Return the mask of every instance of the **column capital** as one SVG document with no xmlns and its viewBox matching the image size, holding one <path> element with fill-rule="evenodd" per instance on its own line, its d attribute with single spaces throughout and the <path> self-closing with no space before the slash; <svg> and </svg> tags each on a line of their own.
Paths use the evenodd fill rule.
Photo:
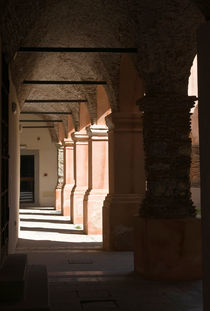
<svg viewBox="0 0 210 311">
<path fill-rule="evenodd" d="M 93 140 L 108 140 L 108 130 L 107 126 L 103 125 L 91 125 L 86 128 L 88 136 Z"/>
<path fill-rule="evenodd" d="M 62 143 L 63 142 L 59 142 L 55 144 L 57 148 L 58 149 L 62 149 L 64 147 Z"/>
<path fill-rule="evenodd" d="M 88 133 L 83 132 L 79 132 L 79 131 L 77 132 L 73 132 L 71 136 L 72 136 L 72 140 L 75 142 L 87 142 L 89 138 L 90 137 L 86 134 Z"/>
<path fill-rule="evenodd" d="M 197 101 L 197 96 L 192 96 L 168 93 L 158 93 L 156 94 L 149 94 L 137 101 L 137 105 L 139 106 L 140 111 L 150 111 L 156 113 L 156 111 L 161 109 L 161 113 L 164 113 L 164 110 L 171 111 L 178 110 L 187 110 L 189 111 L 195 104 L 196 99 Z"/>
<path fill-rule="evenodd" d="M 74 143 L 72 139 L 70 138 L 65 138 L 63 141 L 63 146 L 66 147 L 71 147 Z"/>
<path fill-rule="evenodd" d="M 105 117 L 105 118 L 108 129 L 109 127 L 109 132 L 110 130 L 121 131 L 142 131 L 142 114 L 137 112 L 137 113 L 114 112 Z"/>
<path fill-rule="evenodd" d="M 64 178 L 62 177 L 58 177 L 58 182 L 56 188 L 57 189 L 62 189 L 64 184 Z"/>
</svg>

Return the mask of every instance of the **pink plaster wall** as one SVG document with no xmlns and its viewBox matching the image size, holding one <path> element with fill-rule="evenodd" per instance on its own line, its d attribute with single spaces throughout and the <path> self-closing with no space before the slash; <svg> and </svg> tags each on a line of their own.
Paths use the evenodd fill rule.
<svg viewBox="0 0 210 311">
<path fill-rule="evenodd" d="M 120 110 L 122 112 L 135 112 L 139 113 L 139 109 L 137 105 L 136 106 L 136 101 L 144 96 L 144 92 L 143 83 L 142 79 L 139 76 L 137 72 L 129 55 L 126 54 L 121 57 L 120 76 L 119 96 Z"/>
<path fill-rule="evenodd" d="M 99 85 L 97 88 L 97 125 L 105 125 L 105 117 L 109 114 L 111 113 L 110 103 L 109 102 L 107 94 L 103 86 Z"/>
<path fill-rule="evenodd" d="M 70 115 L 68 115 L 68 131 L 67 138 L 71 139 L 71 135 L 74 131 L 75 129 L 74 128 L 73 119 L 72 121 L 72 116 Z"/>
<path fill-rule="evenodd" d="M 58 142 L 62 142 L 65 137 L 65 132 L 64 128 L 63 123 L 58 123 Z"/>
<path fill-rule="evenodd" d="M 86 127 L 90 125 L 91 123 L 91 122 L 88 110 L 86 103 L 80 103 L 80 132 L 85 132 L 86 134 Z"/>
</svg>

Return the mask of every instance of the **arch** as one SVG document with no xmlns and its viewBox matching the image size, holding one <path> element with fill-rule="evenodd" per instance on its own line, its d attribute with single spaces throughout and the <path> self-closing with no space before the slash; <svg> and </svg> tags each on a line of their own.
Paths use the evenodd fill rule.
<svg viewBox="0 0 210 311">
<path fill-rule="evenodd" d="M 58 126 L 58 143 L 62 143 L 63 139 L 64 141 L 65 136 L 65 132 L 64 127 L 62 123 L 59 123 Z"/>
<path fill-rule="evenodd" d="M 84 103 L 80 103 L 80 119 L 79 130 L 81 133 L 85 132 L 86 134 L 86 127 L 90 125 L 91 123 L 91 121 L 88 109 L 86 104 Z"/>
<path fill-rule="evenodd" d="M 104 87 L 102 86 L 98 86 L 97 89 L 97 119 L 96 121 L 97 125 L 105 125 L 105 117 L 112 112 L 111 111 L 110 105 L 106 91 Z"/>
<path fill-rule="evenodd" d="M 127 112 L 134 113 L 139 112 L 139 109 L 136 103 L 137 101 L 138 100 L 144 96 L 144 86 L 143 81 L 140 77 L 138 72 L 137 71 L 131 58 L 128 54 L 124 54 L 121 59 L 120 72 L 119 100 L 120 111 L 123 112 Z"/>
</svg>

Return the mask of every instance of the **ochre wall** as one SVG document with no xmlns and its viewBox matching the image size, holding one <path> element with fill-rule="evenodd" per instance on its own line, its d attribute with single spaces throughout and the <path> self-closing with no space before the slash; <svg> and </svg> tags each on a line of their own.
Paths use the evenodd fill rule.
<svg viewBox="0 0 210 311">
<path fill-rule="evenodd" d="M 9 157 L 10 155 L 9 162 L 9 205 L 10 209 L 9 230 L 9 253 L 14 253 L 18 237 L 19 225 L 19 204 L 20 182 L 20 165 L 19 132 L 19 106 L 14 86 L 10 78 L 10 83 L 9 106 Z M 16 113 L 12 112 L 12 103 L 16 103 L 17 107 Z"/>
<path fill-rule="evenodd" d="M 21 140 L 21 145 L 26 145 L 26 150 L 39 150 L 39 202 L 40 206 L 54 206 L 54 192 L 57 182 L 57 151 L 56 146 L 54 142 L 52 142 L 50 134 L 48 129 L 22 129 L 21 136 L 20 134 Z M 25 116 L 21 116 L 21 119 L 38 119 L 43 120 L 36 116 L 30 115 Z M 36 126 L 41 125 L 47 125 L 47 123 L 36 123 Z M 31 125 L 35 123 L 24 123 L 24 125 L 28 125 L 33 126 Z M 47 176 L 43 175 L 47 174 Z"/>
</svg>

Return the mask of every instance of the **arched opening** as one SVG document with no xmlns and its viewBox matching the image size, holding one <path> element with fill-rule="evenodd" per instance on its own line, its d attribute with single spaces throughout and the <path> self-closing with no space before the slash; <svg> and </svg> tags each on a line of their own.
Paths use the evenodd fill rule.
<svg viewBox="0 0 210 311">
<path fill-rule="evenodd" d="M 9 253 L 16 253 L 13 258 L 23 259 L 24 267 L 28 265 L 22 252 L 28 253 L 28 262 L 33 265 L 42 264 L 47 265 L 50 289 L 51 307 L 56 310 L 63 308 L 100 309 L 123 307 L 128 310 L 138 308 L 153 308 L 166 302 L 166 310 L 174 309 L 174 300 L 171 296 L 172 287 L 177 294 L 177 285 L 170 285 L 169 291 L 162 283 L 153 284 L 153 289 L 167 291 L 167 299 L 159 302 L 157 296 L 151 304 L 151 284 L 141 279 L 138 274 L 157 279 L 177 279 L 200 277 L 200 258 L 199 224 L 194 231 L 194 209 L 190 201 L 189 176 L 189 108 L 193 100 L 186 95 L 188 72 L 192 56 L 195 51 L 195 31 L 203 18 L 190 1 L 137 3 L 126 1 L 112 1 L 108 3 L 95 1 L 37 1 L 21 2 L 10 0 L 1 4 L 4 15 L 0 22 L 3 44 L 11 74 L 11 85 L 9 111 L 11 123 L 9 130 L 11 187 L 9 191 L 10 206 L 9 235 Z M 28 224 L 26 232 L 33 232 L 32 215 L 37 224 L 36 239 L 18 240 L 19 179 L 20 153 L 19 146 L 22 134 L 22 149 L 30 145 L 30 150 L 37 150 L 47 135 L 47 139 L 39 151 L 39 181 L 45 180 L 39 192 L 41 207 L 22 211 L 21 223 Z M 47 293 L 46 270 L 37 266 L 27 268 L 26 277 L 22 284 L 38 284 L 35 299 L 28 299 L 28 305 L 38 309 L 43 285 Z M 178 296 L 178 308 L 182 309 L 183 297 L 192 297 L 188 288 Z M 33 124 L 33 128 L 25 128 L 19 133 L 19 118 L 23 124 Z M 20 291 L 10 290 L 10 284 L 6 289 L 7 301 L 14 291 L 21 295 Z M 148 186 L 145 192 L 145 165 Z M 48 310 L 47 301 L 41 307 Z M 23 303 L 28 296 L 22 293 Z M 193 297 L 190 307 L 198 299 Z M 42 153 L 46 157 L 42 166 Z M 45 128 L 34 128 L 39 124 Z M 133 252 L 136 256 L 133 266 Z M 32 149 L 34 140 L 37 145 Z"/>
</svg>

